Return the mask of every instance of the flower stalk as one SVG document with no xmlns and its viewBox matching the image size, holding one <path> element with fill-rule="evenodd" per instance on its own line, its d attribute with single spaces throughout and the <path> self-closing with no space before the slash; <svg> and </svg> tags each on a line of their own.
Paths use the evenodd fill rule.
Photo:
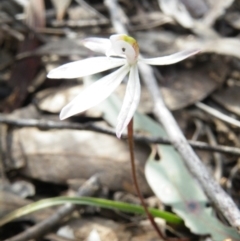
<svg viewBox="0 0 240 241">
<path fill-rule="evenodd" d="M 133 133 L 134 135 L 133 126 L 133 118 L 132 118 L 129 123 L 127 127 L 128 132 L 128 142 L 130 155 L 131 167 L 133 182 L 136 189 L 137 194 L 139 198 L 147 216 L 154 229 L 155 229 L 158 234 L 160 238 L 164 239 L 164 237 L 161 231 L 157 225 L 153 217 L 149 211 L 145 202 L 142 194 L 138 183 L 136 170 L 135 161 L 134 148 L 134 144 Z"/>
</svg>

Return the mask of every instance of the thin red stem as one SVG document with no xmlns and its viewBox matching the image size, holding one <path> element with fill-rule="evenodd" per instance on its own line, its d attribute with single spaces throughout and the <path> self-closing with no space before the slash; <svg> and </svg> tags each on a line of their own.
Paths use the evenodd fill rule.
<svg viewBox="0 0 240 241">
<path fill-rule="evenodd" d="M 158 234 L 160 238 L 164 239 L 164 237 L 161 231 L 157 225 L 153 217 L 150 213 L 145 202 L 139 187 L 137 179 L 135 163 L 134 150 L 133 130 L 133 118 L 128 125 L 128 139 L 130 154 L 131 166 L 132 172 L 132 176 L 133 180 L 137 193 L 138 196 L 144 209 L 147 216 L 152 225 Z"/>
</svg>

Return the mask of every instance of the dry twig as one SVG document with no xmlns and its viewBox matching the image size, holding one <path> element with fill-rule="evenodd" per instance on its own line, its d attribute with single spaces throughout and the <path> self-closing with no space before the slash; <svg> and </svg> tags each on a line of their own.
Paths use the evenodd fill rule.
<svg viewBox="0 0 240 241">
<path fill-rule="evenodd" d="M 237 120 L 231 117 L 226 115 L 219 111 L 209 106 L 204 104 L 204 103 L 199 102 L 195 104 L 198 108 L 215 117 L 227 123 L 237 127 L 239 128 L 240 126 L 240 121 Z"/>
<path fill-rule="evenodd" d="M 116 134 L 114 129 L 106 128 L 97 125 L 90 122 L 82 124 L 78 123 L 66 122 L 60 121 L 56 121 L 41 119 L 43 120 L 33 119 L 18 119 L 10 117 L 7 115 L 0 114 L 0 123 L 11 125 L 17 127 L 35 127 L 46 130 L 53 129 L 59 129 L 82 130 L 86 130 L 93 131 L 99 133 L 115 136 Z M 188 143 L 194 148 L 200 150 L 230 154 L 240 156 L 240 148 L 233 147 L 220 145 L 210 145 L 204 142 L 188 140 Z M 134 134 L 134 140 L 142 143 L 151 144 L 162 144 L 171 145 L 171 143 L 168 139 L 160 137 L 152 137 Z M 127 136 L 123 134 L 122 138 L 126 140 Z"/>
</svg>

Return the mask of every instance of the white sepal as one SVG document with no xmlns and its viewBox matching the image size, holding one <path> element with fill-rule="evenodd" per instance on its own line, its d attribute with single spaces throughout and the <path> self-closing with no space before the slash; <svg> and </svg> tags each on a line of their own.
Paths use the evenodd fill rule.
<svg viewBox="0 0 240 241">
<path fill-rule="evenodd" d="M 111 41 L 109 39 L 105 38 L 90 37 L 92 38 L 87 38 L 82 41 L 83 45 L 87 48 L 95 52 L 101 53 L 105 54 L 111 46 Z"/>
<path fill-rule="evenodd" d="M 117 119 L 116 134 L 118 138 L 120 138 L 124 130 L 127 126 L 132 118 L 138 106 L 140 99 L 141 89 L 138 71 L 137 64 L 136 64 L 131 67 L 125 96 L 124 97 L 123 104 L 121 108 L 121 110 Z"/>
<path fill-rule="evenodd" d="M 127 62 L 123 59 L 114 58 L 110 58 L 103 56 L 105 57 L 95 57 L 82 60 L 69 63 L 61 66 L 50 71 L 47 77 L 53 79 L 68 79 L 81 77 L 91 75 L 97 73 L 123 65 Z"/>
<path fill-rule="evenodd" d="M 150 65 L 168 65 L 176 63 L 181 61 L 187 58 L 200 52 L 200 50 L 196 50 L 196 49 L 194 50 L 186 50 L 167 56 L 154 58 L 146 59 L 140 59 L 140 61 Z"/>
<path fill-rule="evenodd" d="M 110 74 L 102 78 L 91 85 L 85 90 L 77 96 L 67 105 L 63 108 L 60 114 L 60 119 L 62 120 L 79 113 L 84 111 L 98 104 L 108 97 L 119 85 L 123 79 L 129 71 L 130 68 L 128 64 L 127 64 Z"/>
</svg>

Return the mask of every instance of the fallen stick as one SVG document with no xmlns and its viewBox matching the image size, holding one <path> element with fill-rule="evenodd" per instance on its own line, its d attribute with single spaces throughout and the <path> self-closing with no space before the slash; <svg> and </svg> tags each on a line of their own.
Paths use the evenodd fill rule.
<svg viewBox="0 0 240 241">
<path fill-rule="evenodd" d="M 36 119 L 20 119 L 22 118 L 17 119 L 12 117 L 8 115 L 0 114 L 0 123 L 1 123 L 17 127 L 34 127 L 46 130 L 53 129 L 58 129 L 83 130 L 87 130 L 105 134 L 115 136 L 116 134 L 114 129 L 106 128 L 97 125 L 90 122 L 82 124 L 80 123 L 67 122 L 59 121 L 55 121 L 43 119 L 40 120 Z M 240 148 L 228 146 L 218 145 L 210 145 L 204 142 L 188 140 L 188 143 L 194 148 L 200 150 L 230 154 L 240 156 Z M 161 144 L 172 145 L 171 141 L 165 138 L 159 137 L 153 137 L 134 134 L 134 140 L 140 142 L 148 144 Z M 122 135 L 122 138 L 125 139 L 128 137 L 126 135 Z"/>
</svg>

